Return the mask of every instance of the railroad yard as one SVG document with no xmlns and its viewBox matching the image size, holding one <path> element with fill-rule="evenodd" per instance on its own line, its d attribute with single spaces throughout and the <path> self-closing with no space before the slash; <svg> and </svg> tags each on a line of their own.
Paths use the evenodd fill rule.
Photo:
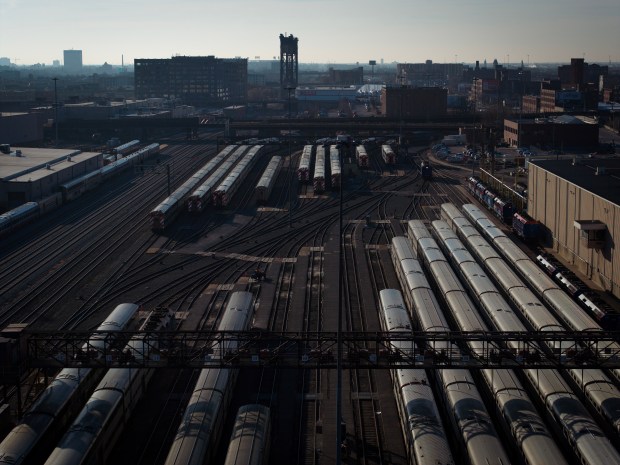
<svg viewBox="0 0 620 465">
<path fill-rule="evenodd" d="M 162 222 L 160 212 L 170 195 L 219 153 L 215 144 L 160 142 L 160 152 L 142 166 L 125 172 L 2 239 L 0 243 L 0 328 L 19 321 L 36 330 L 93 330 L 120 303 L 136 303 L 143 314 L 160 307 L 173 311 L 176 330 L 221 330 L 233 300 L 246 296 L 252 302 L 234 308 L 247 310 L 246 330 L 278 333 L 337 332 L 339 308 L 343 315 L 343 331 L 373 333 L 407 327 L 394 325 L 394 320 L 428 332 L 444 329 L 465 330 L 541 330 L 534 321 L 516 328 L 492 314 L 500 307 L 512 315 L 513 300 L 484 312 L 484 298 L 453 262 L 455 288 L 444 288 L 420 245 L 426 236 L 455 238 L 447 231 L 461 214 L 441 205 L 478 204 L 466 186 L 473 168 L 442 163 L 429 156 L 429 146 L 409 147 L 407 153 L 390 154 L 379 144 L 366 144 L 367 162 L 363 167 L 355 147 L 315 144 L 272 144 L 256 149 L 244 179 L 217 205 L 202 204 L 190 213 L 184 205 Z M 620 463 L 618 371 L 588 370 L 587 382 L 577 373 L 550 371 L 547 384 L 539 379 L 538 370 L 436 370 L 374 369 L 362 368 L 342 370 L 342 426 L 337 423 L 337 372 L 333 369 L 239 368 L 222 381 L 222 410 L 204 414 L 216 425 L 207 436 L 204 456 L 183 461 L 183 444 L 178 444 L 183 425 L 193 427 L 186 409 L 205 370 L 157 368 L 143 387 L 144 394 L 122 421 L 105 426 L 119 435 L 94 463 L 149 465 L 192 463 L 225 463 L 238 409 L 250 403 L 269 407 L 271 424 L 269 464 L 335 464 L 339 453 L 345 463 L 402 465 L 416 463 L 465 463 L 478 464 L 571 463 L 602 464 Z M 444 315 L 429 322 L 414 312 L 416 288 L 423 287 L 433 290 Z M 331 177 L 324 173 L 322 186 L 300 175 L 300 160 L 308 150 L 316 156 L 321 152 Z M 405 289 L 409 273 L 398 264 L 416 253 L 428 282 Z M 428 406 L 404 401 L 415 386 L 427 387 L 438 414 L 425 416 Z M 398 289 L 392 305 L 408 305 L 411 322 L 404 323 L 407 314 L 391 314 L 379 298 L 383 289 Z M 32 374 L 34 390 L 22 393 L 26 409 L 44 387 L 42 371 Z M 268 193 L 257 194 L 256 185 L 268 169 L 276 175 Z M 433 420 L 443 425 L 445 443 L 424 442 L 421 437 L 434 434 Z M 596 389 L 609 394 L 603 401 L 575 388 L 597 382 Z M 482 316 L 447 316 L 465 308 L 469 298 Z M 590 327 L 565 322 L 561 315 L 550 325 L 583 332 Z M 453 308 L 446 295 L 463 291 L 461 303 Z M 411 252 L 396 250 L 399 236 L 406 236 Z M 506 406 L 508 397 L 525 408 L 517 413 Z M 57 446 L 64 431 L 59 430 L 44 459 Z M 484 259 L 473 253 L 476 261 L 491 275 Z M 204 132 L 199 138 L 212 140 L 219 134 Z M 510 394 L 501 393 L 495 373 Z M 432 177 L 420 168 L 430 162 Z M 590 441 L 579 434 L 583 428 L 589 430 Z M 528 420 L 520 422 L 510 415 L 526 415 Z M 441 250 L 463 247 L 441 244 Z M 433 223 L 444 219 L 449 226 Z"/>
</svg>

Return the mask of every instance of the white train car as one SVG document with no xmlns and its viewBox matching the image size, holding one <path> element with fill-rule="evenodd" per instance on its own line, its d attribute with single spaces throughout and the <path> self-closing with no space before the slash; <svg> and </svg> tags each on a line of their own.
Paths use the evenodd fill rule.
<svg viewBox="0 0 620 465">
<path fill-rule="evenodd" d="M 330 157 L 331 179 L 331 184 L 333 190 L 339 187 L 341 182 L 341 168 L 340 153 L 337 145 L 331 145 L 330 148 Z"/>
<path fill-rule="evenodd" d="M 270 438 L 270 409 L 264 405 L 256 404 L 251 404 L 240 407 L 237 414 L 224 465 L 259 465 L 269 463 Z"/>
<path fill-rule="evenodd" d="M 228 206 L 232 198 L 247 176 L 256 162 L 260 154 L 263 147 L 262 145 L 257 145 L 251 147 L 247 154 L 238 162 L 228 175 L 213 192 L 213 204 L 217 207 Z"/>
<path fill-rule="evenodd" d="M 365 168 L 369 167 L 369 160 L 367 152 L 364 146 L 365 145 L 358 145 L 356 148 L 356 157 L 357 163 L 360 168 Z"/>
<path fill-rule="evenodd" d="M 452 204 L 443 204 L 442 209 L 442 216 L 450 220 L 445 225 L 451 224 L 473 255 L 477 256 L 483 265 L 487 273 L 508 297 L 513 305 L 520 313 L 532 330 L 537 331 L 565 331 L 560 322 L 527 287 L 514 271 L 469 222 Z M 620 433 L 620 412 L 613 406 L 620 401 L 620 391 L 603 371 L 598 369 L 567 370 L 574 388 L 581 390 L 597 412 L 606 420 L 608 424 L 616 433 Z M 555 353 L 563 353 L 570 356 L 560 342 L 548 341 L 548 347 Z M 567 340 L 564 344 L 574 351 L 571 343 Z"/>
<path fill-rule="evenodd" d="M 233 145 L 228 145 L 221 152 L 214 157 L 211 161 L 217 169 L 197 188 L 196 188 L 188 198 L 186 204 L 188 212 L 197 213 L 201 213 L 210 202 L 213 194 L 213 189 L 228 173 L 243 154 L 248 146 L 237 147 Z"/>
<path fill-rule="evenodd" d="M 463 204 L 464 217 L 470 221 L 518 273 L 524 281 L 528 283 L 553 313 L 565 326 L 574 331 L 602 331 L 601 326 L 591 317 L 526 255 L 517 245 L 489 220 L 485 213 L 472 204 Z M 620 353 L 620 344 L 610 344 L 607 348 L 614 354 Z M 610 371 L 618 381 L 620 379 L 620 369 L 614 369 Z"/>
<path fill-rule="evenodd" d="M 150 212 L 151 224 L 152 229 L 156 231 L 164 230 L 181 210 L 186 200 L 196 187 L 208 174 L 207 170 L 213 167 L 208 163 L 187 180 L 168 197 Z"/>
<path fill-rule="evenodd" d="M 540 463 L 562 465 L 567 463 L 531 399 L 513 370 L 481 370 L 482 376 L 495 402 L 497 411 L 504 422 L 504 430 L 510 434 L 520 450 L 525 463 Z M 453 271 L 445 257 L 436 256 L 431 273 L 456 323 L 461 331 L 485 331 L 489 329 Z M 456 237 L 444 222 L 433 222 L 433 230 L 444 250 L 453 251 L 457 256 L 462 257 L 462 246 L 455 241 Z M 478 343 L 470 343 L 469 346 L 474 353 L 481 353 L 481 348 Z M 419 235 L 419 225 L 411 225 L 415 227 Z"/>
<path fill-rule="evenodd" d="M 95 465 L 105 465 L 115 443 L 121 434 L 135 407 L 141 399 L 153 374 L 154 369 L 130 368 L 115 368 L 109 370 L 62 439 L 47 460 L 45 465 L 80 465 L 84 464 Z M 166 328 L 172 320 L 172 311 L 166 313 L 151 313 L 140 329 L 144 331 L 148 328 L 155 331 Z M 143 336 L 138 336 L 129 341 L 124 352 L 130 354 L 136 359 L 145 359 Z M 148 350 L 154 351 L 158 348 L 151 345 Z"/>
<path fill-rule="evenodd" d="M 313 145 L 305 145 L 303 149 L 301 154 L 297 171 L 298 180 L 302 182 L 310 182 L 310 170 L 312 158 L 313 149 Z"/>
<path fill-rule="evenodd" d="M 233 369 L 207 368 L 202 370 L 191 397 L 165 462 L 165 465 L 202 465 L 213 455 L 221 434 L 227 410 L 236 381 L 237 370 Z M 248 292 L 234 292 L 231 297 L 218 328 L 221 331 L 244 331 L 248 329 L 253 314 L 253 295 Z M 237 350 L 234 341 L 227 341 L 224 346 L 214 348 L 214 357 L 223 357 L 228 353 Z"/>
<path fill-rule="evenodd" d="M 325 189 L 325 148 L 322 146 L 317 146 L 316 151 L 316 155 L 314 171 L 313 180 L 313 187 L 314 193 L 323 193 Z"/>
<path fill-rule="evenodd" d="M 394 392 L 397 403 L 401 426 L 410 462 L 419 465 L 432 465 L 436 464 L 451 465 L 455 463 L 451 453 L 448 441 L 437 406 L 426 372 L 421 369 L 404 369 L 397 368 L 391 370 Z M 383 330 L 392 334 L 410 333 L 412 329 L 411 321 L 400 291 L 393 289 L 385 289 L 380 291 L 380 320 Z M 411 346 L 403 341 L 392 341 L 395 351 L 411 351 Z"/>
<path fill-rule="evenodd" d="M 392 145 L 384 144 L 386 145 L 382 145 L 381 154 L 382 152 L 382 158 L 385 164 L 388 165 L 392 165 L 396 164 L 396 155 L 391 146 Z"/>
<path fill-rule="evenodd" d="M 79 411 L 90 393 L 103 375 L 103 371 L 87 368 L 65 368 L 59 373 L 28 410 L 19 424 L 13 428 L 0 444 L 0 465 L 17 465 L 33 463 L 42 463 L 60 438 L 60 433 Z M 133 304 L 120 304 L 113 311 L 95 331 L 120 331 L 124 329 L 140 307 Z M 100 335 L 94 334 L 88 344 L 92 346 L 99 346 L 101 342 Z"/>
<path fill-rule="evenodd" d="M 283 158 L 280 156 L 273 156 L 263 173 L 255 189 L 256 200 L 258 204 L 263 204 L 267 202 L 270 196 L 283 163 Z"/>
<path fill-rule="evenodd" d="M 482 398 L 469 371 L 462 369 L 441 369 L 435 371 L 436 379 L 441 389 L 444 404 L 453 427 L 459 438 L 462 449 L 466 452 L 472 465 L 505 464 L 510 462 Z M 411 295 L 412 310 L 422 331 L 429 332 L 449 332 L 450 328 L 431 287 L 423 272 L 419 260 L 393 256 L 393 260 L 401 266 L 395 270 L 407 295 Z M 450 343 L 446 342 L 433 345 L 437 353 L 460 355 L 460 348 Z M 404 257 L 412 255 L 414 250 L 407 251 L 402 238 L 394 237 L 393 242 L 401 242 L 392 252 L 406 250 Z M 437 256 L 433 253 L 431 260 Z"/>
<path fill-rule="evenodd" d="M 529 369 L 523 371 L 538 395 L 542 404 L 546 406 L 549 416 L 554 419 L 563 435 L 567 439 L 582 463 L 587 464 L 600 464 L 617 460 L 618 454 L 602 431 L 557 370 L 540 370 Z M 458 250 L 458 254 L 461 258 L 457 259 L 455 254 L 451 255 L 463 279 L 480 303 L 480 307 L 498 331 L 528 331 L 527 327 L 519 320 L 503 297 L 497 291 L 485 273 L 466 250 L 456 235 L 449 235 L 447 222 L 437 222 L 438 237 L 449 237 L 450 242 L 449 249 Z M 611 383 L 604 385 L 588 385 L 592 380 L 589 376 L 597 370 L 578 370 L 584 375 L 583 386 L 596 391 L 597 396 L 610 391 Z M 529 311 L 537 313 L 540 321 L 552 321 L 543 306 L 533 303 Z M 476 239 L 474 248 L 469 244 L 471 250 L 488 249 Z M 501 277 L 497 282 L 515 282 L 507 277 Z M 613 404 L 619 400 L 607 397 L 606 404 Z M 442 207 L 442 215 L 446 215 L 449 209 Z M 585 428 L 589 431 L 588 435 L 580 434 Z M 558 327 L 557 320 L 554 326 L 547 325 L 553 329 Z M 605 402 L 601 406 L 605 409 Z"/>
</svg>

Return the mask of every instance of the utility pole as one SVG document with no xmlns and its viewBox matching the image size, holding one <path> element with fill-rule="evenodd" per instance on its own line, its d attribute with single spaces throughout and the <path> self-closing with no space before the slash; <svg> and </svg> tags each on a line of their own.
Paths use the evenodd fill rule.
<svg viewBox="0 0 620 465">
<path fill-rule="evenodd" d="M 288 92 L 288 116 L 289 120 L 288 129 L 288 145 L 289 165 L 289 169 L 293 169 L 292 157 L 291 140 L 292 136 L 291 131 L 291 91 L 295 90 L 294 86 L 290 85 L 286 88 Z M 292 174 L 289 183 L 289 228 L 292 228 L 292 219 L 293 197 L 292 188 L 293 178 Z"/>
<path fill-rule="evenodd" d="M 55 77 L 51 79 L 54 81 L 54 101 L 55 99 L 54 108 L 54 116 L 55 136 L 55 147 L 58 147 L 58 104 L 57 87 L 57 83 L 58 79 L 59 78 Z"/>
</svg>

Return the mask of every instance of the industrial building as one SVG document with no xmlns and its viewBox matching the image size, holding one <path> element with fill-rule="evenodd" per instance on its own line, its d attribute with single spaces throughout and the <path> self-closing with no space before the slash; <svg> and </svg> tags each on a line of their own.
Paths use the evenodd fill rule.
<svg viewBox="0 0 620 465">
<path fill-rule="evenodd" d="M 602 159 L 550 160 L 529 162 L 528 214 L 543 224 L 546 230 L 545 243 L 569 263 L 578 268 L 580 272 L 620 299 L 620 249 L 615 237 L 620 236 L 620 158 L 615 158 Z"/>
<path fill-rule="evenodd" d="M 3 211 L 12 209 L 26 202 L 39 201 L 56 193 L 60 185 L 103 166 L 103 154 L 93 152 L 83 152 L 73 149 L 18 148 L 4 146 L 5 150 L 0 153 L 0 210 Z"/>
<path fill-rule="evenodd" d="M 554 148 L 565 150 L 586 151 L 596 150 L 599 142 L 599 128 L 597 122 L 588 118 L 563 115 L 558 117 L 536 118 L 513 118 L 504 120 L 504 139 L 512 146 L 520 146 L 524 147 L 550 145 Z"/>
<path fill-rule="evenodd" d="M 385 116 L 389 118 L 432 118 L 445 116 L 447 113 L 447 90 L 443 88 L 434 87 L 387 86 L 382 89 L 381 94 L 381 101 L 382 111 Z"/>
<path fill-rule="evenodd" d="M 135 91 L 137 99 L 158 98 L 180 99 L 183 104 L 198 106 L 219 105 L 245 104 L 247 100 L 247 82 L 248 78 L 247 63 L 247 58 L 224 59 L 211 56 L 176 56 L 169 59 L 134 59 Z"/>
</svg>

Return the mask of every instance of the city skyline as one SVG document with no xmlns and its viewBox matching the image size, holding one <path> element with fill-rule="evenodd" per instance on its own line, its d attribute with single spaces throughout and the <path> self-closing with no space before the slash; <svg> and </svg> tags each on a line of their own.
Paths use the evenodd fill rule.
<svg viewBox="0 0 620 465">
<path fill-rule="evenodd" d="M 83 65 L 120 64 L 122 55 L 127 66 L 137 58 L 169 58 L 175 55 L 213 55 L 224 58 L 238 57 L 267 60 L 279 57 L 279 34 L 292 34 L 299 39 L 299 61 L 303 63 L 366 63 L 372 59 L 386 62 L 423 62 L 428 59 L 441 63 L 473 63 L 477 60 L 504 64 L 569 62 L 573 57 L 584 58 L 588 63 L 620 62 L 619 41 L 620 8 L 615 0 L 597 0 L 587 3 L 571 0 L 553 0 L 543 3 L 527 0 L 520 2 L 474 0 L 465 6 L 455 0 L 411 2 L 396 0 L 380 4 L 366 0 L 330 2 L 323 0 L 268 0 L 261 2 L 246 0 L 230 0 L 226 3 L 209 0 L 183 0 L 173 3 L 156 0 L 148 2 L 111 0 L 104 5 L 89 5 L 87 12 L 83 3 L 69 0 L 57 5 L 39 0 L 24 1 L 0 0 L 4 29 L 0 49 L 0 57 L 8 57 L 15 65 L 48 64 L 62 59 L 63 50 L 83 50 Z"/>
</svg>

